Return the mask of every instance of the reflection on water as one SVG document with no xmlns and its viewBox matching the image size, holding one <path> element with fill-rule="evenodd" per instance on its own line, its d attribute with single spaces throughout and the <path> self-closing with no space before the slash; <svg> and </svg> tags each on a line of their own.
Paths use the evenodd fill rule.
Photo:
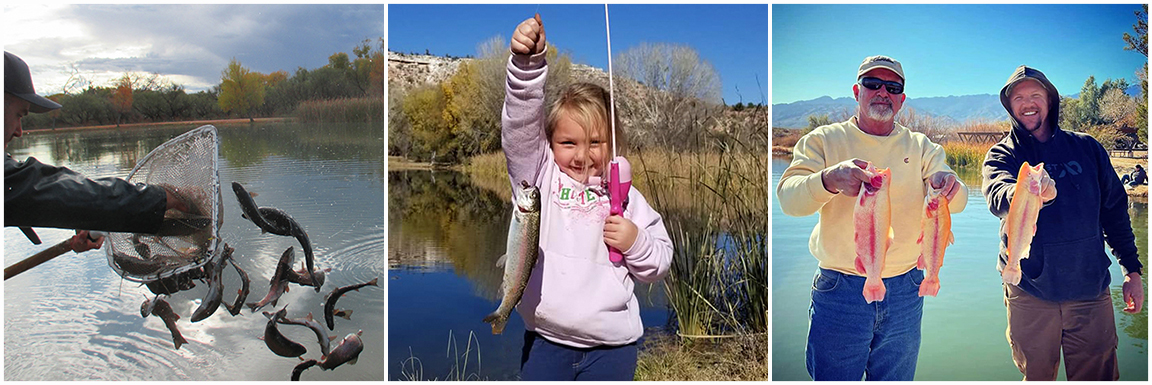
<svg viewBox="0 0 1152 385">
<path fill-rule="evenodd" d="M 208 288 L 203 283 L 168 300 L 181 319 L 176 323 L 189 343 L 174 351 L 170 334 L 158 317 L 141 318 L 139 311 L 147 288 L 120 279 L 108 266 L 103 249 L 80 254 L 68 253 L 5 282 L 4 373 L 6 380 L 48 379 L 153 380 L 287 380 L 298 359 L 275 356 L 260 339 L 268 319 L 247 309 L 234 318 L 221 308 L 204 321 L 190 323 L 191 314 Z M 292 215 L 309 233 L 318 266 L 332 269 L 321 292 L 295 286 L 279 300 L 280 307 L 287 305 L 291 319 L 311 313 L 321 319 L 323 297 L 334 288 L 367 281 L 385 274 L 383 226 L 384 163 L 383 128 L 366 125 L 279 124 L 221 126 L 221 183 L 237 181 L 259 194 L 256 200 L 262 206 L 281 208 Z M 31 155 L 47 163 L 70 167 L 91 177 L 124 176 L 150 149 L 194 127 L 177 126 L 170 128 L 77 131 L 28 134 L 15 140 L 7 150 L 19 160 Z M 303 380 L 383 380 L 384 372 L 383 290 L 370 287 L 343 296 L 337 307 L 354 310 L 351 320 L 338 318 L 331 334 L 340 338 L 363 329 L 364 349 L 357 364 L 326 371 L 314 368 L 303 373 Z M 231 189 L 225 188 L 222 240 L 236 249 L 235 260 L 253 280 L 248 302 L 258 301 L 268 291 L 268 282 L 280 254 L 289 246 L 299 247 L 295 239 L 265 234 L 242 218 Z M 16 228 L 4 228 L 5 266 L 70 237 L 71 230 L 37 229 L 44 244 L 32 246 Z M 320 358 L 315 335 L 303 327 L 280 327 L 286 336 L 307 346 L 306 358 Z M 232 269 L 226 269 L 224 302 L 234 301 L 240 280 Z M 297 267 L 303 258 L 297 250 Z"/>
<path fill-rule="evenodd" d="M 388 290 L 389 302 L 389 379 L 444 379 L 470 375 L 480 379 L 503 380 L 517 379 L 524 329 L 519 315 L 512 316 L 503 334 L 495 337 L 482 318 L 498 307 L 502 270 L 495 263 L 504 252 L 512 204 L 485 186 L 500 183 L 474 183 L 467 175 L 453 172 L 405 171 L 389 173 L 389 286 Z M 636 293 L 641 304 L 641 316 L 645 326 L 663 326 L 669 321 L 663 287 L 657 285 L 637 284 Z M 472 346 L 467 344 L 470 334 L 474 338 Z M 449 336 L 455 337 L 455 343 L 449 343 Z M 473 349 L 464 357 L 469 345 Z"/>
<path fill-rule="evenodd" d="M 996 269 L 999 220 L 989 212 L 980 190 L 980 171 L 974 167 L 957 171 L 970 189 L 969 201 L 964 211 L 953 214 L 954 244 L 949 247 L 941 276 L 940 296 L 925 298 L 921 345 L 916 375 L 916 380 L 1018 380 L 1022 377 L 1013 362 L 1005 334 L 1007 324 L 1000 276 Z M 817 268 L 817 262 L 808 251 L 807 240 L 819 216 L 793 217 L 784 215 L 776 203 L 773 208 L 773 380 L 808 380 L 804 358 L 812 280 Z M 1116 262 L 1110 267 L 1119 343 L 1117 352 L 1122 380 L 1147 380 L 1147 305 L 1139 315 L 1124 313 L 1119 298 L 1123 278 Z M 1147 266 L 1147 203 L 1131 204 L 1130 212 L 1140 252 L 1140 261 Z M 772 165 L 774 189 L 789 160 L 776 158 Z"/>
</svg>

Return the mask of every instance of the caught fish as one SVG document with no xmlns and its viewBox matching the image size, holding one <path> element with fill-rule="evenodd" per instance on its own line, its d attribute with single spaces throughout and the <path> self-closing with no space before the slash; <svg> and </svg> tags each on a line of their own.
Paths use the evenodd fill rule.
<svg viewBox="0 0 1152 385">
<path fill-rule="evenodd" d="M 251 221 L 263 231 L 277 235 L 295 237 L 300 243 L 304 253 L 307 271 L 314 271 L 314 259 L 311 244 L 306 232 L 292 217 L 282 210 L 274 208 L 258 207 L 253 198 L 253 194 L 248 193 L 239 183 L 233 181 L 232 186 L 242 210 L 242 217 Z M 316 292 L 320 292 L 320 284 L 313 275 L 312 284 L 315 288 Z"/>
<path fill-rule="evenodd" d="M 324 361 L 320 362 L 319 365 L 323 370 L 331 370 L 345 363 L 355 364 L 359 355 L 363 350 L 363 343 L 360 337 L 362 330 L 356 333 L 348 334 L 331 352 Z"/>
<path fill-rule="evenodd" d="M 315 275 L 316 281 L 322 286 L 325 281 L 325 273 L 331 271 L 331 268 L 319 269 L 310 274 L 307 271 L 307 266 L 303 262 L 301 268 L 290 272 L 287 276 L 288 281 L 303 286 L 312 286 L 312 279 L 311 275 Z"/>
<path fill-rule="evenodd" d="M 856 253 L 855 264 L 856 271 L 867 276 L 862 294 L 867 303 L 883 300 L 886 292 L 881 276 L 885 261 L 886 254 L 892 242 L 893 234 L 891 219 L 889 186 L 891 181 L 891 173 L 888 168 L 880 169 L 869 163 L 867 170 L 874 175 L 869 183 L 862 183 L 853 215 L 854 221 L 854 236 Z"/>
<path fill-rule="evenodd" d="M 275 306 L 279 298 L 283 293 L 288 291 L 288 282 L 286 278 L 287 272 L 291 270 L 291 266 L 294 258 L 294 252 L 292 247 L 289 247 L 283 254 L 277 265 L 276 269 L 273 276 L 270 281 L 270 289 L 267 295 L 263 299 L 256 303 L 249 303 L 248 306 L 255 311 L 266 305 L 271 304 Z"/>
<path fill-rule="evenodd" d="M 502 301 L 496 310 L 484 318 L 483 322 L 492 323 L 492 334 L 501 334 L 513 310 L 520 300 L 537 260 L 539 251 L 539 237 L 541 204 L 539 190 L 525 181 L 521 181 L 521 190 L 516 197 L 515 206 L 507 238 L 506 253 L 498 259 L 497 265 L 503 265 L 504 271 L 501 287 Z"/>
<path fill-rule="evenodd" d="M 271 226 L 274 231 L 270 230 L 268 232 L 278 235 L 285 236 L 291 236 L 297 239 L 301 246 L 305 257 L 306 271 L 315 271 L 314 264 L 314 259 L 312 247 L 308 236 L 304 229 L 290 215 L 279 209 L 262 207 L 257 210 Z M 317 293 L 321 290 L 321 283 L 316 275 L 312 275 L 312 285 Z"/>
<path fill-rule="evenodd" d="M 351 320 L 351 315 L 354 311 L 351 309 L 335 309 L 332 314 L 337 317 L 339 317 L 343 318 L 347 320 Z"/>
<path fill-rule="evenodd" d="M 296 366 L 294 368 L 290 377 L 291 381 L 299 381 L 301 375 L 303 371 L 312 367 L 318 364 L 318 361 L 314 359 L 309 359 L 309 360 L 302 362 Z"/>
<path fill-rule="evenodd" d="M 210 266 L 207 277 L 209 289 L 201 303 L 194 312 L 190 322 L 198 322 L 212 315 L 221 306 L 223 293 L 223 270 L 235 249 L 225 244 L 223 253 L 218 261 Z"/>
<path fill-rule="evenodd" d="M 293 319 L 282 318 L 279 322 L 282 324 L 291 324 L 305 326 L 311 329 L 316 335 L 318 339 L 322 354 L 321 359 L 324 359 L 329 353 L 331 340 L 335 339 L 335 336 L 329 336 L 324 329 L 324 326 L 314 320 L 312 313 L 309 313 L 305 318 Z"/>
<path fill-rule="evenodd" d="M 922 219 L 922 232 L 916 243 L 920 244 L 921 254 L 917 263 L 917 268 L 925 271 L 925 277 L 920 285 L 919 296 L 936 296 L 940 288 L 939 272 L 944 260 L 945 248 L 954 242 L 954 236 L 951 230 L 951 216 L 948 205 L 948 200 L 941 191 L 934 190 L 925 196 L 924 215 Z"/>
<path fill-rule="evenodd" d="M 300 344 L 290 340 L 278 331 L 277 325 L 278 321 L 283 318 L 286 313 L 286 306 L 275 313 L 270 317 L 265 329 L 263 339 L 266 345 L 271 351 L 280 356 L 287 357 L 299 357 L 307 352 L 306 348 Z"/>
<path fill-rule="evenodd" d="M 233 305 L 223 304 L 232 316 L 236 316 L 241 312 L 243 304 L 250 292 L 249 290 L 250 282 L 249 275 L 237 265 L 234 260 L 229 259 L 229 262 L 234 268 L 240 276 L 242 285 L 238 291 L 238 295 Z"/>
<path fill-rule="evenodd" d="M 180 317 L 174 311 L 168 302 L 158 296 L 150 300 L 145 297 L 145 301 L 141 304 L 141 315 L 146 318 L 150 315 L 155 315 L 161 318 L 171 333 L 174 344 L 177 350 L 184 344 L 188 343 L 177 328 L 176 322 Z"/>
<path fill-rule="evenodd" d="M 378 278 L 373 278 L 372 280 L 366 283 L 356 284 L 338 288 L 329 293 L 325 299 L 324 308 L 324 313 L 327 326 L 330 330 L 334 330 L 334 323 L 333 314 L 335 310 L 335 304 L 339 298 L 349 291 L 358 290 L 366 286 L 377 286 Z"/>
<path fill-rule="evenodd" d="M 1031 167 L 1028 162 L 1024 162 L 1020 168 L 1014 193 L 1011 201 L 1007 219 L 1007 262 L 1002 271 L 1002 281 L 1009 284 L 1018 285 L 1021 279 L 1020 261 L 1029 257 L 1032 240 L 1036 233 L 1036 227 L 1039 211 L 1044 203 L 1040 195 L 1043 163 Z"/>
</svg>

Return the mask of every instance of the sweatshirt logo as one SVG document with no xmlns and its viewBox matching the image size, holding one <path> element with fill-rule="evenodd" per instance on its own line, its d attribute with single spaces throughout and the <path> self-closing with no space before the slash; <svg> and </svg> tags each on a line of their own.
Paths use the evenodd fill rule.
<svg viewBox="0 0 1152 385">
<path fill-rule="evenodd" d="M 1073 160 L 1067 163 L 1056 163 L 1046 164 L 1046 168 L 1050 176 L 1055 179 L 1059 179 L 1069 175 L 1074 176 L 1080 175 L 1083 171 L 1083 167 L 1078 162 Z"/>
<path fill-rule="evenodd" d="M 597 207 L 607 203 L 606 196 L 599 191 L 602 189 L 597 186 L 570 186 L 560 182 L 552 194 L 553 202 L 563 209 L 569 210 L 573 209 L 581 211 L 591 211 Z"/>
</svg>

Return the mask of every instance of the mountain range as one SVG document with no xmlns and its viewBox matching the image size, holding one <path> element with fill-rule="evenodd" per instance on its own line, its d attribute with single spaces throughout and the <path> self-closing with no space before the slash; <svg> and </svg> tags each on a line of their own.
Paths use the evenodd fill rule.
<svg viewBox="0 0 1152 385">
<path fill-rule="evenodd" d="M 1007 114 L 1000 102 L 998 95 L 991 94 L 917 98 L 908 99 L 904 105 L 905 109 L 912 108 L 918 113 L 940 118 L 954 122 L 963 122 L 971 120 L 997 121 L 1007 119 Z M 789 128 L 803 128 L 808 126 L 807 116 L 827 114 L 835 120 L 839 117 L 851 115 L 858 104 L 850 97 L 831 98 L 827 95 L 815 99 L 772 105 L 772 127 Z M 1140 92 L 1139 84 L 1127 88 L 1126 93 L 1131 96 L 1138 96 Z M 1079 98 L 1078 93 L 1066 97 Z"/>
</svg>

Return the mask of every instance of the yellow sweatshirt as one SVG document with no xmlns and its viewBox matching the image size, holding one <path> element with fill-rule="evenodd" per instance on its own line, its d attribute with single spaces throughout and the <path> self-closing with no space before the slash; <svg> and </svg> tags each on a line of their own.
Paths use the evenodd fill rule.
<svg viewBox="0 0 1152 385">
<path fill-rule="evenodd" d="M 892 176 L 891 192 L 892 222 L 894 241 L 889 249 L 881 276 L 887 278 L 903 274 L 916 267 L 920 251 L 917 241 L 921 232 L 924 198 L 930 187 L 930 176 L 939 171 L 954 173 L 946 163 L 946 156 L 941 146 L 931 142 L 925 135 L 911 131 L 898 124 L 888 136 L 876 136 L 861 131 L 853 118 L 844 122 L 818 127 L 800 139 L 795 146 L 792 162 L 782 175 L 776 192 L 783 212 L 791 216 L 807 216 L 819 211 L 820 217 L 810 237 L 809 249 L 819 262 L 819 267 L 854 275 L 864 275 L 855 269 L 854 261 L 855 257 L 853 215 L 855 197 L 828 192 L 823 186 L 820 173 L 824 169 L 853 158 L 869 161 L 879 168 L 891 168 Z M 952 213 L 960 213 L 967 204 L 968 188 L 958 179 L 960 189 L 948 206 Z"/>
</svg>

